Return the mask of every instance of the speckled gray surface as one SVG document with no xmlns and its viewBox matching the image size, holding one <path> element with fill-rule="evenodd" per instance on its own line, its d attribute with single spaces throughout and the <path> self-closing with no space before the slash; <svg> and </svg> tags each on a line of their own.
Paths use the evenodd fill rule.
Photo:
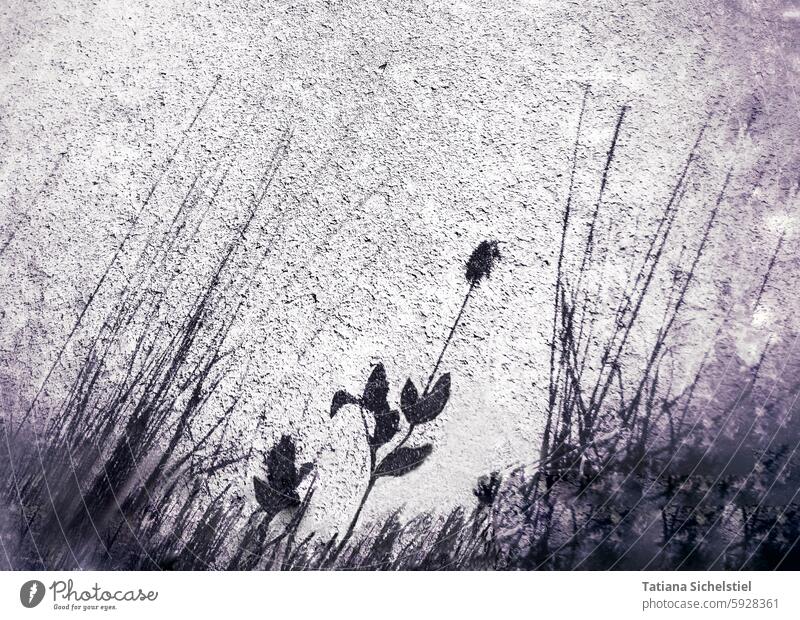
<svg viewBox="0 0 800 620">
<path fill-rule="evenodd" d="M 691 292 L 674 354 L 676 385 L 690 377 L 727 311 L 743 364 L 753 364 L 767 338 L 788 340 L 797 322 L 797 152 L 800 9 L 783 2 L 477 2 L 80 2 L 6 3 L 0 10 L 0 224 L 2 228 L 0 370 L 4 416 L 24 413 L 68 337 L 70 341 L 39 399 L 33 420 L 42 425 L 76 370 L 83 346 L 134 272 L 148 237 L 164 229 L 197 174 L 198 196 L 208 196 L 225 169 L 223 188 L 180 260 L 152 275 L 153 287 L 178 270 L 167 290 L 170 311 L 179 314 L 227 241 L 284 130 L 292 136 L 248 248 L 237 260 L 242 274 L 256 265 L 255 282 L 230 338 L 234 362 L 220 392 L 241 394 L 231 441 L 264 450 L 286 431 L 298 438 L 303 458 L 318 461 L 319 488 L 312 509 L 316 523 L 337 527 L 354 508 L 366 458 L 357 410 L 327 415 L 334 390 L 360 391 L 373 363 L 385 363 L 395 401 L 407 376 L 423 383 L 466 291 L 464 260 L 481 239 L 500 239 L 503 260 L 473 298 L 441 368 L 453 373 L 453 395 L 443 415 L 420 435 L 436 445 L 428 462 L 410 475 L 379 484 L 366 510 L 371 516 L 403 505 L 420 511 L 470 503 L 475 479 L 484 472 L 537 458 L 546 401 L 549 322 L 561 219 L 568 190 L 570 161 L 584 85 L 590 86 L 573 198 L 577 221 L 588 226 L 619 109 L 628 105 L 604 200 L 600 266 L 586 277 L 602 286 L 598 296 L 612 305 L 644 245 L 700 128 L 708 122 L 696 173 L 680 206 L 669 263 L 694 247 L 728 169 L 734 178 Z M 661 319 L 655 308 L 668 297 L 668 269 L 653 294 L 652 309 L 633 341 L 644 352 Z M 751 303 L 780 238 L 774 275 L 755 314 Z M 254 503 L 248 481 L 259 467 L 226 475 Z M 110 264 L 111 269 L 73 337 L 69 332 Z M 582 249 L 567 248 L 572 263 Z"/>
</svg>

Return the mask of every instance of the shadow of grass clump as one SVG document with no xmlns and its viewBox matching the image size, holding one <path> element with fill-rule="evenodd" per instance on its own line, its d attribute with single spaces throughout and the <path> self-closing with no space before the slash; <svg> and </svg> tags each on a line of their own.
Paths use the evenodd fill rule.
<svg viewBox="0 0 800 620">
<path fill-rule="evenodd" d="M 796 490 L 800 485 L 793 463 L 800 436 L 797 424 L 789 424 L 792 407 L 782 417 L 771 404 L 771 415 L 755 415 L 770 399 L 772 389 L 759 388 L 759 377 L 769 353 L 765 347 L 757 364 L 731 373 L 727 359 L 708 349 L 691 383 L 675 395 L 672 388 L 673 333 L 729 189 L 733 168 L 728 170 L 694 248 L 682 238 L 681 264 L 664 265 L 681 201 L 688 190 L 705 131 L 703 126 L 673 185 L 655 229 L 648 235 L 641 263 L 619 295 L 617 308 L 609 315 L 597 308 L 600 284 L 590 285 L 589 273 L 596 260 L 604 193 L 627 108 L 620 111 L 588 230 L 583 236 L 574 226 L 571 192 L 564 215 L 554 299 L 547 415 L 539 462 L 513 471 L 498 516 L 502 567 L 552 570 L 797 568 L 798 535 Z M 640 336 L 643 318 L 662 317 L 655 333 L 649 333 L 649 350 L 635 352 L 631 341 Z M 769 261 L 753 308 L 757 308 L 775 261 Z M 568 238 L 577 237 L 581 250 L 567 255 Z M 667 301 L 659 306 L 652 293 L 655 286 Z M 698 401 L 699 393 L 716 395 L 715 402 Z M 573 179 L 581 127 L 579 122 L 573 165 Z M 715 337 L 724 337 L 725 318 Z"/>
<path fill-rule="evenodd" d="M 263 227 L 255 225 L 278 167 L 288 148 L 289 135 L 284 133 L 244 215 L 238 218 L 216 261 L 205 275 L 187 264 L 188 249 L 196 243 L 201 225 L 216 201 L 232 162 L 221 159 L 209 175 L 196 177 L 163 232 L 151 234 L 140 254 L 133 279 L 125 282 L 112 309 L 96 331 L 85 338 L 89 345 L 63 400 L 46 415 L 35 413 L 36 397 L 22 417 L 4 425 L 5 449 L 2 460 L 6 501 L 20 524 L 14 551 L 15 567 L 49 569 L 159 567 L 149 549 L 167 549 L 171 539 L 207 539 L 200 530 L 187 531 L 200 503 L 226 494 L 213 492 L 214 475 L 249 457 L 224 441 L 239 396 L 226 397 L 217 390 L 230 371 L 237 350 L 226 341 L 247 296 L 255 270 L 244 270 L 239 263 L 248 252 L 247 241 L 263 234 Z M 198 528 L 231 521 L 235 506 L 222 510 L 212 504 L 201 515 Z M 213 399 L 219 414 L 200 419 Z M 187 273 L 189 282 L 200 281 L 195 294 L 186 295 Z M 207 545 L 215 549 L 223 543 L 209 538 Z M 72 331 L 78 331 L 85 309 Z"/>
</svg>

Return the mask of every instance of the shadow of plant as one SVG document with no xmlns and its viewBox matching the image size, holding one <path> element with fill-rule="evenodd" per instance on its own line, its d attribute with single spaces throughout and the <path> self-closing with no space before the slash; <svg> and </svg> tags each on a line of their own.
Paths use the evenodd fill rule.
<svg viewBox="0 0 800 620">
<path fill-rule="evenodd" d="M 379 362 L 373 369 L 360 396 L 356 396 L 344 390 L 337 391 L 333 397 L 330 410 L 332 419 L 343 406 L 354 405 L 359 407 L 363 424 L 364 434 L 369 453 L 369 468 L 367 485 L 355 513 L 338 546 L 337 553 L 341 552 L 350 541 L 365 504 L 380 477 L 400 477 L 418 468 L 433 451 L 433 444 L 427 444 L 411 447 L 406 445 L 417 427 L 435 420 L 442 412 L 449 401 L 451 389 L 451 373 L 442 374 L 434 383 L 438 369 L 451 342 L 473 292 L 483 279 L 489 277 L 500 255 L 497 241 L 484 240 L 476 247 L 466 263 L 465 276 L 469 286 L 461 306 L 427 382 L 421 393 L 411 378 L 407 379 L 402 390 L 399 407 L 405 421 L 406 431 L 400 440 L 380 456 L 378 451 L 390 443 L 400 430 L 400 413 L 388 403 L 389 384 L 384 366 Z"/>
</svg>

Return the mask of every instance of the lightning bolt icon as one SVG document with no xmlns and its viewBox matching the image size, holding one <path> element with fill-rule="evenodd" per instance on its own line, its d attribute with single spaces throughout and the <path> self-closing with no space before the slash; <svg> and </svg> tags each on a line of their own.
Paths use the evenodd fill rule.
<svg viewBox="0 0 800 620">
<path fill-rule="evenodd" d="M 36 583 L 35 582 L 31 584 L 29 592 L 29 603 L 32 602 L 37 592 L 38 587 Z"/>
</svg>

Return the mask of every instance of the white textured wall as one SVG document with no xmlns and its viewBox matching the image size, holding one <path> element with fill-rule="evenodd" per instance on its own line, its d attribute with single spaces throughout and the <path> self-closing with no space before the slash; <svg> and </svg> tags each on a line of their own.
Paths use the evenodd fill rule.
<svg viewBox="0 0 800 620">
<path fill-rule="evenodd" d="M 385 362 L 395 400 L 407 375 L 423 383 L 466 291 L 462 263 L 480 239 L 500 239 L 504 260 L 472 301 L 441 369 L 453 372 L 453 395 L 444 415 L 421 435 L 437 446 L 428 463 L 410 476 L 379 483 L 368 510 L 408 503 L 431 509 L 471 500 L 473 481 L 483 472 L 536 457 L 543 420 L 554 265 L 583 84 L 591 85 L 578 160 L 575 199 L 576 221 L 588 221 L 619 108 L 628 104 L 601 217 L 614 228 L 601 243 L 605 269 L 589 275 L 614 299 L 614 285 L 637 257 L 700 127 L 711 114 L 699 172 L 690 185 L 674 235 L 692 248 L 730 164 L 735 178 L 690 299 L 678 359 L 677 382 L 694 367 L 721 310 L 736 306 L 736 323 L 756 331 L 740 333 L 743 360 L 764 328 L 782 333 L 793 325 L 796 232 L 797 56 L 798 15 L 790 4 L 766 3 L 756 10 L 746 2 L 345 2 L 31 2 L 7 4 L 0 12 L 0 140 L 2 386 L 6 413 L 25 409 L 161 170 L 167 171 L 85 319 L 95 326 L 134 267 L 147 235 L 165 225 L 197 172 L 203 191 L 210 191 L 214 166 L 232 164 L 226 183 L 189 253 L 191 269 L 178 277 L 170 296 L 176 309 L 197 285 L 192 276 L 210 267 L 285 127 L 294 133 L 262 218 L 270 250 L 232 339 L 244 346 L 226 390 L 244 392 L 234 425 L 236 442 L 268 448 L 283 431 L 300 438 L 304 459 L 319 455 L 318 518 L 335 523 L 352 505 L 365 456 L 357 411 L 328 420 L 329 401 L 335 389 L 361 390 L 372 363 Z M 747 305 L 781 233 L 786 240 L 763 308 L 755 319 Z M 82 343 L 79 332 L 41 400 L 55 403 Z M 220 83 L 172 162 L 164 165 L 218 75 Z M 748 195 L 759 170 L 766 173 L 756 196 Z M 249 470 L 231 474 L 243 481 L 258 471 L 255 460 Z M 760 111 L 750 133 L 743 130 L 755 106 Z"/>
</svg>

